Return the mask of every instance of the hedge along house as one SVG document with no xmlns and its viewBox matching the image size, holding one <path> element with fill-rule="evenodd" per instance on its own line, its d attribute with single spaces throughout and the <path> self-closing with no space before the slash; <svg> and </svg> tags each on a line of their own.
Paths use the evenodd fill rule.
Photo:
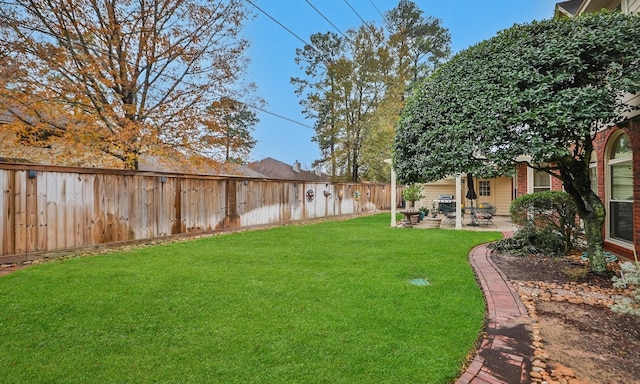
<svg viewBox="0 0 640 384">
<path fill-rule="evenodd" d="M 591 177 L 592 187 L 605 204 L 607 215 L 604 229 L 605 249 L 629 258 L 634 258 L 634 251 L 640 247 L 640 116 L 636 111 L 625 128 L 613 127 L 598 133 L 595 140 L 591 166 Z M 556 4 L 555 17 L 573 17 L 584 13 L 597 12 L 603 9 L 618 11 L 628 14 L 640 12 L 640 0 L 572 0 Z M 562 190 L 562 185 L 560 181 L 544 172 L 534 170 L 523 164 L 517 168 L 514 187 L 516 197 L 545 190 Z M 640 94 L 624 96 L 633 104 L 640 105 Z"/>
</svg>

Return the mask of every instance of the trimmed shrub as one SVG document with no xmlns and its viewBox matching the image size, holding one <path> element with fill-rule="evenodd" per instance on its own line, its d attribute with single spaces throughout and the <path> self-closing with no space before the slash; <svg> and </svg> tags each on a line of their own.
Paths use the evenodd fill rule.
<svg viewBox="0 0 640 384">
<path fill-rule="evenodd" d="M 576 205 L 571 196 L 565 192 L 559 191 L 550 191 L 530 194 L 518 198 L 513 201 L 510 208 L 511 221 L 521 228 L 514 234 L 513 238 L 501 240 L 493 244 L 492 248 L 502 252 L 508 252 L 515 255 L 544 254 L 551 256 L 564 256 L 576 246 L 576 241 L 581 229 Z"/>
</svg>

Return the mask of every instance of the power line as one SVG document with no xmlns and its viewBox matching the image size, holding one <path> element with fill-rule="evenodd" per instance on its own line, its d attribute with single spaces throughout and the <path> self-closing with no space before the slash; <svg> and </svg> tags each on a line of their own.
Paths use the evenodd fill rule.
<svg viewBox="0 0 640 384">
<path fill-rule="evenodd" d="M 313 45 L 309 43 L 287 27 L 281 22 L 264 10 L 258 6 L 251 0 L 247 0 L 247 2 L 278 25 L 304 44 L 304 46 L 308 46 L 322 56 L 326 55 Z M 252 108 L 274 116 L 294 123 L 303 127 L 316 130 L 316 129 L 308 125 L 287 117 L 271 112 L 259 107 L 245 103 L 239 102 L 245 105 Z M 332 21 L 308 0 L 305 0 L 310 7 L 312 8 L 350 43 L 354 44 Z M 369 24 L 364 19 L 349 2 L 348 0 L 344 0 L 347 5 L 362 22 L 364 25 L 373 26 L 373 23 Z M 372 5 L 380 15 L 384 17 L 372 0 L 370 0 Z"/>
<path fill-rule="evenodd" d="M 236 101 L 247 106 L 251 108 L 255 109 L 273 116 L 293 123 L 301 126 L 307 128 L 311 129 L 315 131 L 315 128 L 313 127 L 288 117 L 271 112 L 260 107 L 239 101 Z"/>
<path fill-rule="evenodd" d="M 356 15 L 362 22 L 364 25 L 368 25 L 368 23 L 362 17 L 354 8 L 348 1 L 349 0 L 344 0 L 344 1 L 348 6 Z"/>
<path fill-rule="evenodd" d="M 382 18 L 384 21 L 384 16 L 380 10 L 378 8 L 373 1 L 374 0 L 369 0 L 372 5 L 378 13 Z"/>
<path fill-rule="evenodd" d="M 248 4 L 249 3 L 257 9 L 262 13 L 288 32 L 302 42 L 305 46 L 309 46 L 315 49 L 312 45 L 308 43 L 303 39 L 280 22 L 265 11 L 259 7 L 250 0 L 247 0 Z"/>
<path fill-rule="evenodd" d="M 233 101 L 251 108 L 273 116 L 293 123 L 306 128 L 313 130 L 315 130 L 315 128 L 304 123 L 300 122 L 296 120 L 265 109 L 256 105 L 245 102 L 226 96 L 221 95 L 216 92 L 211 92 L 218 95 L 216 96 L 220 97 L 227 97 Z M 304 40 L 273 17 L 256 5 L 250 0 L 246 0 L 248 2 L 265 15 L 275 22 L 302 42 L 307 46 L 311 47 L 319 53 L 323 54 L 316 49 L 316 48 L 309 44 Z M 167 74 L 163 74 L 161 75 L 171 79 L 176 80 L 175 78 Z M 189 85 L 194 86 L 192 83 L 184 81 L 184 83 Z"/>
<path fill-rule="evenodd" d="M 335 29 L 346 39 L 349 40 L 349 38 L 332 22 L 308 0 L 305 0 L 307 3 L 308 4 L 321 16 Z"/>
</svg>

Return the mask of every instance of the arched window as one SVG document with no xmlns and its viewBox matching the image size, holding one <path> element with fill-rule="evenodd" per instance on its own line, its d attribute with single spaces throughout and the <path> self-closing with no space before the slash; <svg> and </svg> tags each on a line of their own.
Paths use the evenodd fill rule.
<svg viewBox="0 0 640 384">
<path fill-rule="evenodd" d="M 629 136 L 622 133 L 613 138 L 613 142 L 610 148 L 608 159 L 609 185 L 609 234 L 610 238 L 628 242 L 633 242 L 633 183 L 632 160 L 632 154 Z"/>
</svg>

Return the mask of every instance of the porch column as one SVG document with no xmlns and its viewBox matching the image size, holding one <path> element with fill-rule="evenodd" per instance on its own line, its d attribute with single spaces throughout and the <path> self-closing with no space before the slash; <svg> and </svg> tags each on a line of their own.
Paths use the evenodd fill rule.
<svg viewBox="0 0 640 384">
<path fill-rule="evenodd" d="M 459 172 L 456 176 L 456 192 L 455 196 L 456 202 L 456 229 L 462 229 L 462 218 L 461 211 L 462 213 L 461 204 L 461 185 L 462 187 L 461 180 L 461 175 Z"/>
<path fill-rule="evenodd" d="M 393 165 L 392 159 L 385 159 L 384 162 L 391 165 L 391 218 L 391 222 L 390 227 L 397 227 L 396 218 L 396 174 Z"/>
</svg>

